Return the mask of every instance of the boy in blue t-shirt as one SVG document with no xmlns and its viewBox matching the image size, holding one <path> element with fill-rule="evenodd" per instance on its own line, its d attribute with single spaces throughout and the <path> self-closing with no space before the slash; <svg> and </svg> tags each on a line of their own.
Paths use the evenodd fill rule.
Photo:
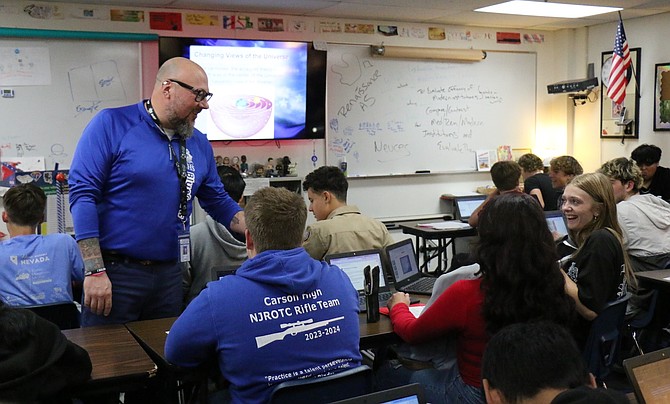
<svg viewBox="0 0 670 404">
<path fill-rule="evenodd" d="M 75 240 L 67 234 L 54 234 L 43 236 L 36 234 L 37 226 L 43 221 L 46 204 L 46 196 L 42 189 L 31 183 L 18 185 L 7 190 L 3 198 L 2 220 L 6 223 L 10 239 L 0 243 L 0 299 L 10 306 L 42 305 L 56 303 L 69 302 L 73 300 L 72 286 L 74 282 L 83 283 L 84 264 Z"/>
</svg>

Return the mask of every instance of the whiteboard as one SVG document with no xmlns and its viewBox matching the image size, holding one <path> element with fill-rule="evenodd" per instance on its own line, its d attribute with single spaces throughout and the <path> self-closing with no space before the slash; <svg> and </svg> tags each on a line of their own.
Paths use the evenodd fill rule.
<svg viewBox="0 0 670 404">
<path fill-rule="evenodd" d="M 493 150 L 502 145 L 507 145 L 517 148 L 531 148 L 535 137 L 536 117 L 536 53 L 489 52 L 482 62 L 455 62 L 372 58 L 368 46 L 336 45 L 328 44 L 327 106 L 327 164 L 335 165 L 346 160 L 348 176 L 368 176 L 410 174 L 420 171 L 441 172 L 476 171 L 476 150 Z"/>
<path fill-rule="evenodd" d="M 14 91 L 14 98 L 0 97 L 0 116 L 3 124 L 0 130 L 0 160 L 5 161 L 5 157 L 29 158 L 33 156 L 44 156 L 45 168 L 52 169 L 57 162 L 61 169 L 69 168 L 73 154 L 82 131 L 93 116 L 102 109 L 139 102 L 141 93 L 140 68 L 140 46 L 139 42 L 48 39 L 42 40 L 20 39 L 0 39 L 0 89 L 10 89 Z"/>
</svg>

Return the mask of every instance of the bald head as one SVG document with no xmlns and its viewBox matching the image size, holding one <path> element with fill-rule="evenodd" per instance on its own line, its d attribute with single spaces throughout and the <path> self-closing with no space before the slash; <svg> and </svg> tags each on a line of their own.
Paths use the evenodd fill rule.
<svg viewBox="0 0 670 404">
<path fill-rule="evenodd" d="M 161 83 L 166 80 L 173 79 L 183 81 L 192 85 L 191 82 L 198 80 L 207 82 L 207 76 L 204 70 L 196 63 L 184 57 L 176 57 L 168 60 L 161 66 L 157 74 L 156 83 L 154 90 L 161 87 Z M 198 88 L 195 84 L 194 87 Z"/>
<path fill-rule="evenodd" d="M 181 135 L 188 137 L 193 133 L 193 126 L 198 113 L 205 109 L 209 108 L 208 99 L 196 100 L 196 91 L 203 90 L 209 92 L 208 78 L 204 70 L 196 63 L 186 58 L 176 57 L 165 61 L 157 73 L 156 81 L 151 98 L 151 103 L 163 128 L 174 130 Z"/>
</svg>

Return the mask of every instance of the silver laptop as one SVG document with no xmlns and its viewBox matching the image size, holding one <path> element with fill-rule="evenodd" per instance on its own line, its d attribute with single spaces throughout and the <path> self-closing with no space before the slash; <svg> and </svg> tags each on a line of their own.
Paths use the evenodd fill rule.
<svg viewBox="0 0 670 404">
<path fill-rule="evenodd" d="M 349 278 L 352 284 L 359 294 L 359 311 L 363 312 L 366 310 L 365 303 L 364 280 L 364 273 L 363 269 L 368 265 L 372 268 L 378 266 L 382 275 L 384 272 L 382 261 L 381 251 L 377 249 L 365 250 L 334 254 L 329 255 L 324 258 L 325 261 L 332 265 L 338 266 Z M 379 297 L 380 307 L 385 306 L 388 299 L 391 297 L 392 293 L 385 280 L 385 276 L 379 276 Z"/>
<path fill-rule="evenodd" d="M 457 219 L 463 222 L 468 222 L 468 220 L 474 211 L 476 209 L 484 202 L 487 196 L 482 194 L 483 195 L 456 196 L 455 200 L 456 206 L 456 214 Z"/>
<path fill-rule="evenodd" d="M 566 224 L 565 219 L 561 211 L 557 210 L 555 211 L 546 211 L 544 212 L 547 223 L 549 229 L 552 234 L 558 234 L 562 238 L 568 234 L 568 230 Z"/>
<path fill-rule="evenodd" d="M 389 274 L 392 278 L 396 290 L 408 293 L 427 295 L 431 295 L 436 278 L 424 275 L 419 269 L 412 239 L 406 239 L 386 247 L 385 251 L 389 265 Z"/>
</svg>

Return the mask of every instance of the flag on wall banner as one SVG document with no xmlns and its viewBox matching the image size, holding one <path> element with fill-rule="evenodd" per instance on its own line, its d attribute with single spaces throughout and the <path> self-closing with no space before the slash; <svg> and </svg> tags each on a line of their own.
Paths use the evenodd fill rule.
<svg viewBox="0 0 670 404">
<path fill-rule="evenodd" d="M 617 28 L 612 58 L 611 69 L 609 75 L 609 86 L 607 92 L 608 97 L 617 104 L 623 104 L 626 94 L 626 88 L 628 84 L 626 74 L 631 64 L 630 52 L 626 37 L 622 20 L 620 20 Z"/>
</svg>

